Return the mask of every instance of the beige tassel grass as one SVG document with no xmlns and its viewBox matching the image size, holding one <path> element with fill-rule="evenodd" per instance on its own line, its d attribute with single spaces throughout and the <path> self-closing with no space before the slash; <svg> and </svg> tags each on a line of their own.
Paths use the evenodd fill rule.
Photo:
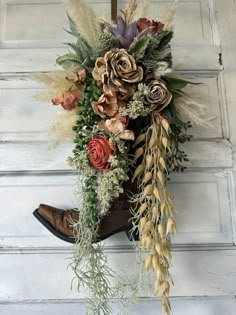
<svg viewBox="0 0 236 315">
<path fill-rule="evenodd" d="M 49 146 L 50 148 L 54 148 L 65 141 L 66 140 L 68 140 L 72 141 L 74 137 L 74 132 L 72 129 L 73 125 L 74 127 L 78 118 L 78 117 L 75 112 L 79 109 L 75 109 L 70 111 L 60 110 L 57 114 L 55 119 L 51 125 L 49 129 Z"/>
<path fill-rule="evenodd" d="M 39 101 L 47 101 L 45 102 L 51 101 L 52 98 L 57 97 L 61 95 L 65 92 L 71 89 L 76 88 L 74 84 L 69 80 L 78 80 L 78 79 L 75 73 L 68 71 L 52 71 L 54 72 L 36 73 L 32 74 L 33 79 L 39 82 L 44 85 L 45 85 L 46 89 L 46 90 L 37 94 L 36 94 L 34 98 Z"/>
<path fill-rule="evenodd" d="M 77 26 L 80 32 L 91 47 L 96 47 L 99 43 L 99 37 L 101 33 L 101 26 L 95 12 L 82 1 L 80 0 L 64 0 L 65 6 L 68 12 L 68 13 Z"/>
<path fill-rule="evenodd" d="M 144 260 L 144 266 L 147 270 L 152 269 L 156 277 L 154 288 L 154 293 L 162 298 L 162 309 L 165 314 L 171 314 L 171 309 L 169 300 L 170 282 L 169 268 L 171 259 L 170 244 L 170 235 L 176 232 L 176 227 L 173 215 L 173 205 L 169 195 L 166 189 L 166 175 L 167 177 L 165 158 L 169 149 L 171 129 L 167 120 L 160 117 L 161 124 L 157 122 L 152 116 L 152 124 L 148 129 L 145 135 L 145 141 L 142 134 L 138 137 L 135 144 L 136 150 L 135 156 L 141 160 L 134 173 L 135 179 L 139 188 L 140 192 L 134 199 L 138 208 L 133 210 L 134 222 L 137 222 L 140 236 L 140 246 L 143 251 L 148 251 Z"/>
</svg>

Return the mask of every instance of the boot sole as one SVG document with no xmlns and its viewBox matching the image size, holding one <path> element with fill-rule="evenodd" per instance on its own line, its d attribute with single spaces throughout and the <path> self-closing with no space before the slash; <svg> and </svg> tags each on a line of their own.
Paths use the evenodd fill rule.
<svg viewBox="0 0 236 315">
<path fill-rule="evenodd" d="M 38 209 L 36 209 L 33 213 L 33 214 L 38 221 L 54 235 L 60 239 L 66 242 L 68 242 L 74 244 L 75 244 L 75 238 L 73 238 L 69 237 L 62 233 L 58 231 L 46 220 L 38 213 Z M 130 241 L 138 241 L 139 239 L 138 233 L 135 233 L 131 234 L 130 231 L 132 229 L 132 225 L 128 226 L 126 226 L 115 230 L 110 233 L 109 233 L 98 238 L 95 242 L 96 243 L 104 240 L 120 232 L 124 232 L 125 231 L 127 236 Z"/>
</svg>

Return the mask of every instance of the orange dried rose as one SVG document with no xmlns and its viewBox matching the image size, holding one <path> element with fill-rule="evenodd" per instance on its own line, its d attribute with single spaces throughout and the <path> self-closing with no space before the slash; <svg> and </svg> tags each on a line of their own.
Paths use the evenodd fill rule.
<svg viewBox="0 0 236 315">
<path fill-rule="evenodd" d="M 77 102 L 83 99 L 80 93 L 80 90 L 76 89 L 76 90 L 69 91 L 62 94 L 61 96 L 53 98 L 52 101 L 53 105 L 61 105 L 64 109 L 69 111 L 75 108 L 76 106 L 76 102 Z"/>
<path fill-rule="evenodd" d="M 110 143 L 107 139 L 101 136 L 97 136 L 92 138 L 89 142 L 87 146 L 87 152 L 88 158 L 91 164 L 97 169 L 103 171 L 108 171 L 111 169 L 111 165 L 109 161 L 110 156 L 115 154 L 116 150 L 116 148 L 112 145 Z"/>
</svg>

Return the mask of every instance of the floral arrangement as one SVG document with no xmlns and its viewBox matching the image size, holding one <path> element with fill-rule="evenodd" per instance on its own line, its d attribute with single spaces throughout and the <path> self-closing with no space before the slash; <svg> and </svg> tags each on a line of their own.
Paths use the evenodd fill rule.
<svg viewBox="0 0 236 315">
<path fill-rule="evenodd" d="M 123 186 L 124 182 L 131 182 L 135 190 L 129 197 L 133 227 L 131 232 L 139 234 L 139 249 L 144 256 L 144 269 L 154 271 L 154 293 L 162 299 L 162 311 L 167 314 L 171 313 L 169 295 L 171 278 L 169 272 L 171 260 L 171 235 L 177 231 L 173 214 L 174 207 L 167 189 L 168 176 L 171 171 L 184 171 L 188 160 L 187 156 L 180 145 L 192 139 L 187 130 L 193 125 L 190 121 L 204 125 L 205 121 L 201 118 L 202 107 L 193 101 L 183 90 L 190 82 L 173 73 L 170 41 L 173 36 L 173 28 L 171 24 L 171 13 L 166 21 L 155 21 L 147 18 L 148 1 L 144 0 L 138 6 L 136 0 L 130 0 L 124 12 L 113 22 L 106 19 L 98 19 L 94 11 L 79 0 L 65 0 L 70 26 L 69 33 L 76 38 L 75 43 L 68 43 L 70 50 L 66 55 L 57 58 L 57 63 L 65 70 L 39 74 L 35 77 L 45 83 L 49 89 L 40 95 L 40 99 L 52 99 L 52 103 L 63 108 L 57 115 L 55 122 L 50 131 L 51 142 L 57 144 L 69 138 L 74 140 L 75 145 L 72 155 L 68 161 L 79 176 L 80 188 L 76 193 L 81 202 L 79 222 L 73 222 L 76 233 L 76 241 L 73 258 L 71 265 L 79 281 L 79 287 L 86 285 L 90 293 L 90 303 L 87 314 L 110 314 L 109 300 L 116 293 L 109 283 L 109 278 L 112 273 L 107 261 L 107 257 L 100 243 L 95 243 L 101 219 L 111 211 L 110 205 L 124 190 Z M 189 121 L 182 120 L 182 114 L 189 117 Z"/>
</svg>

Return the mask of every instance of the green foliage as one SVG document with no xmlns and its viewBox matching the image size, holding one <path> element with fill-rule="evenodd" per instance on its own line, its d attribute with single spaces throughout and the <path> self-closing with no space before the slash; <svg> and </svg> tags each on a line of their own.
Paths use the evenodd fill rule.
<svg viewBox="0 0 236 315">
<path fill-rule="evenodd" d="M 80 33 L 77 27 L 77 26 L 73 20 L 68 13 L 67 11 L 67 15 L 69 23 L 70 31 L 68 30 L 65 31 L 67 32 L 73 36 L 77 37 L 80 36 Z"/>
<path fill-rule="evenodd" d="M 183 122 L 180 117 L 175 107 L 174 101 L 172 100 L 167 109 L 163 112 L 169 121 L 171 126 L 171 146 L 170 151 L 167 157 L 167 163 L 169 171 L 179 171 L 183 172 L 187 168 L 185 164 L 189 161 L 186 153 L 181 149 L 181 145 L 192 140 L 192 136 L 187 133 L 188 129 L 192 127 L 191 122 Z"/>
<path fill-rule="evenodd" d="M 173 32 L 171 31 L 161 31 L 163 32 L 157 34 L 152 37 L 148 46 L 142 62 L 146 67 L 150 69 L 155 67 L 158 61 L 166 61 L 170 66 L 172 63 L 172 57 L 170 51 L 169 43 L 173 36 Z"/>
<path fill-rule="evenodd" d="M 63 69 L 68 71 L 73 70 L 79 70 L 83 69 L 81 62 L 81 61 L 77 55 L 75 54 L 69 53 L 67 54 L 66 54 L 57 58 L 56 61 L 56 63 L 62 67 Z"/>
<path fill-rule="evenodd" d="M 90 296 L 87 307 L 87 314 L 90 315 L 104 314 L 111 315 L 111 310 L 109 305 L 109 301 L 113 295 L 113 290 L 110 286 L 109 279 L 113 272 L 108 265 L 107 256 L 104 252 L 101 244 L 93 244 L 96 240 L 97 236 L 97 232 L 99 225 L 99 219 L 97 207 L 97 196 L 96 192 L 97 178 L 96 176 L 92 176 L 84 179 L 82 185 L 82 207 L 80 211 L 79 222 L 74 222 L 74 226 L 77 231 L 76 242 L 74 249 L 72 261 L 70 265 L 75 273 L 78 284 L 78 289 L 85 287 L 89 290 Z"/>
<path fill-rule="evenodd" d="M 69 15 L 67 14 L 69 21 L 70 31 L 66 31 L 70 34 L 75 37 L 77 38 L 76 43 L 64 43 L 67 45 L 72 49 L 74 53 L 70 53 L 58 58 L 56 62 L 65 69 L 68 70 L 78 70 L 78 64 L 80 65 L 80 69 L 84 68 L 91 72 L 94 66 L 94 61 L 90 60 L 93 53 L 91 48 L 87 42 L 80 33 L 76 25 Z"/>
<path fill-rule="evenodd" d="M 100 35 L 99 40 L 99 44 L 94 50 L 93 54 L 92 59 L 95 60 L 104 52 L 108 51 L 113 48 L 119 47 L 119 39 L 114 37 L 111 33 L 107 32 L 104 32 Z"/>
<path fill-rule="evenodd" d="M 137 62 L 138 61 L 144 57 L 145 53 L 150 41 L 150 37 L 141 37 L 143 38 L 134 41 L 131 46 L 129 50 L 129 54 L 131 54 L 134 58 Z"/>
<path fill-rule="evenodd" d="M 177 91 L 182 89 L 188 85 L 188 84 L 197 85 L 201 84 L 202 83 L 198 83 L 192 82 L 183 78 L 177 77 L 170 77 L 166 76 L 164 79 L 170 91 L 173 90 L 177 90 Z"/>
</svg>

